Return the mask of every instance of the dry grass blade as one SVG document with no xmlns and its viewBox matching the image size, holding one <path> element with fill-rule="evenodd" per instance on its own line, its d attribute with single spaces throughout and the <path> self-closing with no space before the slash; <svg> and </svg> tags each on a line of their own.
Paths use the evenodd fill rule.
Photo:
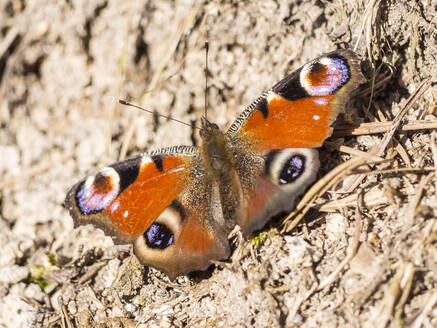
<svg viewBox="0 0 437 328">
<path fill-rule="evenodd" d="M 400 289 L 402 290 L 402 294 L 397 302 L 395 309 L 395 320 L 401 324 L 401 317 L 404 312 L 404 307 L 407 301 L 410 294 L 413 282 L 414 276 L 416 271 L 414 265 L 408 262 L 402 266 L 402 278 L 400 282 Z"/>
<path fill-rule="evenodd" d="M 406 104 L 403 109 L 399 112 L 395 118 L 389 131 L 384 137 L 379 147 L 377 152 L 378 156 L 382 156 L 388 144 L 393 137 L 395 133 L 399 127 L 404 117 L 408 112 L 412 108 L 416 102 L 431 85 L 431 80 L 424 80 L 420 85 L 414 94 L 408 99 Z"/>
<path fill-rule="evenodd" d="M 105 262 L 96 262 L 98 263 L 94 263 L 91 267 L 90 266 L 87 270 L 84 275 L 79 278 L 77 282 L 78 285 L 82 285 L 86 282 L 91 279 L 97 274 L 100 269 L 104 267 L 107 263 Z"/>
<path fill-rule="evenodd" d="M 300 309 L 300 308 L 304 302 L 310 298 L 317 290 L 318 286 L 319 285 L 315 284 L 310 288 L 312 289 L 308 290 L 304 296 L 297 299 L 289 315 L 291 319 L 290 322 L 293 322 Z"/>
<path fill-rule="evenodd" d="M 62 296 L 59 296 L 58 299 L 58 304 L 60 305 L 62 313 L 61 321 L 62 327 L 65 327 L 65 322 L 67 326 L 69 328 L 73 328 L 67 309 L 63 301 Z M 64 320 L 65 318 L 65 321 Z"/>
<path fill-rule="evenodd" d="M 364 30 L 366 30 L 366 32 L 371 31 L 372 20 L 373 16 L 373 10 L 375 7 L 377 2 L 376 0 L 373 0 L 369 1 L 366 7 L 363 17 L 362 23 L 358 37 L 356 43 L 354 47 L 354 51 L 357 51 L 359 43 L 360 43 L 362 34 L 363 34 Z M 368 44 L 371 42 L 371 38 L 370 40 L 367 37 L 367 40 L 366 44 Z M 366 38 L 367 36 L 368 37 L 368 33 L 366 33 Z"/>
<path fill-rule="evenodd" d="M 402 277 L 402 273 L 400 269 L 390 281 L 389 284 L 384 286 L 384 296 L 379 306 L 377 315 L 373 317 L 371 321 L 367 327 L 373 327 L 380 328 L 387 327 L 394 309 L 395 305 L 400 293 L 400 284 Z"/>
<path fill-rule="evenodd" d="M 436 134 L 434 130 L 431 134 L 431 144 L 432 156 L 435 168 L 435 179 L 436 177 L 435 185 L 436 191 L 437 189 L 437 151 L 436 138 Z"/>
<path fill-rule="evenodd" d="M 282 232 L 288 232 L 294 229 L 302 219 L 303 217 L 313 204 L 315 200 L 323 194 L 334 185 L 340 181 L 348 172 L 366 163 L 368 159 L 362 158 L 354 158 L 339 165 L 314 184 L 307 192 L 291 213 L 285 218 Z M 294 220 L 290 222 L 291 218 Z"/>
<path fill-rule="evenodd" d="M 2 58 L 11 45 L 19 35 L 19 31 L 17 27 L 13 26 L 12 26 L 0 44 L 0 59 L 2 59 Z"/>
<path fill-rule="evenodd" d="M 333 282 L 336 278 L 339 272 L 352 260 L 356 253 L 358 248 L 361 229 L 362 214 L 361 210 L 363 202 L 363 192 L 361 191 L 357 197 L 357 215 L 356 226 L 351 247 L 351 250 L 349 254 L 342 262 L 339 267 L 326 278 L 322 283 L 313 285 L 310 290 L 307 291 L 303 297 L 297 299 L 289 315 L 289 316 L 294 319 L 303 303 L 313 295 L 316 291 L 320 291 Z M 291 319 L 290 322 L 294 322 Z"/>
<path fill-rule="evenodd" d="M 424 308 L 424 309 L 421 314 L 417 317 L 412 326 L 412 328 L 421 328 L 428 314 L 432 311 L 435 306 L 437 302 L 437 289 L 435 289 L 429 299 Z"/>
<path fill-rule="evenodd" d="M 390 203 L 390 198 L 384 190 L 377 187 L 374 188 L 367 192 L 364 197 L 364 203 L 369 207 L 384 205 Z M 353 205 L 356 200 L 356 194 L 354 194 L 349 196 L 322 204 L 314 206 L 320 211 L 325 212 L 332 212 L 336 211 L 341 208 L 354 206 Z M 388 174 L 406 172 L 413 173 L 417 173 L 419 174 L 437 170 L 435 167 L 416 168 L 410 167 L 405 168 L 398 168 L 382 170 L 378 170 L 368 171 L 364 172 L 358 169 L 357 172 L 367 175 Z"/>
<path fill-rule="evenodd" d="M 408 220 L 409 223 L 412 224 L 414 223 L 414 218 L 416 210 L 419 204 L 422 197 L 423 192 L 427 184 L 430 182 L 434 175 L 434 171 L 426 176 L 423 176 L 416 190 L 415 191 L 414 196 L 409 205 Z"/>
<path fill-rule="evenodd" d="M 335 137 L 337 137 L 363 135 L 377 134 L 386 132 L 391 130 L 394 122 L 390 121 L 385 122 L 379 122 L 363 123 L 358 126 L 348 126 L 344 125 L 340 126 L 336 126 L 333 135 Z M 399 132 L 404 133 L 410 131 L 424 130 L 433 129 L 437 129 L 437 121 L 432 121 L 419 120 L 415 121 L 409 121 L 405 124 L 399 127 Z"/>
<path fill-rule="evenodd" d="M 392 139 L 395 133 L 399 128 L 402 121 L 405 116 L 415 103 L 431 85 L 430 80 L 424 80 L 417 89 L 415 93 L 408 99 L 406 104 L 402 110 L 398 113 L 396 117 L 393 121 L 391 126 L 387 133 L 384 136 L 377 148 L 376 148 L 369 151 L 377 156 L 383 156 L 389 143 Z M 353 179 L 347 184 L 342 188 L 346 192 L 351 192 L 357 188 L 361 183 L 365 176 L 366 175 L 359 175 L 354 179 Z"/>
<path fill-rule="evenodd" d="M 360 89 L 353 93 L 355 96 L 360 97 L 365 97 L 369 95 L 373 98 L 373 94 L 377 93 L 381 90 L 385 88 L 386 84 L 390 81 L 393 76 L 395 72 L 395 68 L 391 65 L 387 63 L 383 63 L 383 65 L 387 66 L 388 70 L 378 75 L 373 79 L 372 80 L 370 87 L 365 88 L 361 90 L 362 89 Z M 377 73 L 379 70 L 381 69 L 377 69 Z"/>
<path fill-rule="evenodd" d="M 340 209 L 347 207 L 352 207 L 356 205 L 358 196 L 356 193 L 345 197 L 341 199 L 337 199 L 314 207 L 320 211 L 323 212 L 336 212 Z M 364 196 L 363 201 L 366 207 L 373 207 L 377 206 L 386 205 L 390 202 L 390 198 L 383 189 L 376 185 L 375 187 L 367 191 Z"/>
</svg>

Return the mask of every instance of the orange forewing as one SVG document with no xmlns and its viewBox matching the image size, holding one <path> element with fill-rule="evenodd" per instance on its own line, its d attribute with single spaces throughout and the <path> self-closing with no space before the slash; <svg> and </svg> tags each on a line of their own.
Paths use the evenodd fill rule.
<svg viewBox="0 0 437 328">
<path fill-rule="evenodd" d="M 294 101 L 290 101 L 278 95 L 268 102 L 268 115 L 266 119 L 260 111 L 254 111 L 242 127 L 242 132 L 252 140 L 254 140 L 254 147 L 260 150 L 271 149 L 294 148 L 308 148 L 319 147 L 323 142 L 331 133 L 330 125 L 332 122 L 332 118 L 336 116 L 335 109 L 331 102 L 335 99 L 333 95 L 304 98 Z"/>
<path fill-rule="evenodd" d="M 186 158 L 168 156 L 163 158 L 163 170 L 159 171 L 153 162 L 143 164 L 137 179 L 116 198 L 111 203 L 103 212 L 109 217 L 113 225 L 115 225 L 121 234 L 130 239 L 142 234 L 159 215 L 179 194 L 183 190 L 186 171 Z"/>
</svg>

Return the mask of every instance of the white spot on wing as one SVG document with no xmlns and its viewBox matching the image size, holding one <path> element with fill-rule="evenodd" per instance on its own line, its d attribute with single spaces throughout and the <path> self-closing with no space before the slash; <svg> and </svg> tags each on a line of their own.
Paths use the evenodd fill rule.
<svg viewBox="0 0 437 328">
<path fill-rule="evenodd" d="M 311 68 L 315 61 L 314 61 L 305 65 L 302 69 L 300 73 L 299 80 L 302 87 L 308 94 L 313 95 L 312 92 L 312 86 L 309 81 L 308 82 L 307 75 L 311 72 Z"/>
<path fill-rule="evenodd" d="M 141 159 L 140 168 L 140 169 L 145 165 L 153 162 L 151 157 L 149 155 L 145 154 L 144 154 Z"/>
<path fill-rule="evenodd" d="M 102 169 L 101 169 L 99 173 L 104 176 L 109 178 L 111 185 L 112 183 L 113 188 L 118 190 L 120 179 L 119 175 L 118 174 L 114 168 L 110 167 L 106 167 Z"/>
<path fill-rule="evenodd" d="M 112 203 L 110 207 L 110 210 L 112 213 L 115 212 L 118 208 L 120 204 L 119 201 L 116 201 Z"/>
<path fill-rule="evenodd" d="M 316 121 L 320 119 L 320 116 L 318 115 L 314 115 L 313 117 L 314 121 L 315 119 Z"/>
<path fill-rule="evenodd" d="M 329 103 L 328 99 L 327 99 L 323 97 L 317 97 L 319 98 L 314 98 L 314 102 L 319 105 L 328 105 Z"/>
<path fill-rule="evenodd" d="M 102 169 L 97 173 L 107 178 L 112 187 L 112 191 L 116 194 L 118 193 L 119 187 L 120 178 L 117 172 L 113 168 L 109 167 L 106 167 Z M 89 176 L 86 180 L 83 186 L 83 189 L 85 193 L 85 198 L 89 197 L 89 194 L 94 191 L 94 187 L 93 185 L 95 181 L 95 175 L 93 176 Z"/>
<path fill-rule="evenodd" d="M 85 192 L 89 191 L 90 187 L 92 187 L 93 181 L 94 183 L 95 176 L 89 176 L 86 180 L 83 186 L 83 188 Z"/>
<path fill-rule="evenodd" d="M 268 103 L 274 99 L 279 97 L 278 96 L 278 95 L 272 91 L 269 91 L 266 97 L 267 103 Z"/>
<path fill-rule="evenodd" d="M 327 57 L 322 57 L 321 59 L 320 57 L 319 63 L 324 64 L 322 65 L 328 66 L 333 70 L 337 70 L 337 68 L 333 64 L 331 59 Z"/>
</svg>

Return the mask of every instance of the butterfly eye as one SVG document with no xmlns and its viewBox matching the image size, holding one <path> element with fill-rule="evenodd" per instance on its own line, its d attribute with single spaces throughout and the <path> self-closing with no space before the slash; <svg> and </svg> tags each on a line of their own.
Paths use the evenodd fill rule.
<svg viewBox="0 0 437 328">
<path fill-rule="evenodd" d="M 149 228 L 144 234 L 144 236 L 147 246 L 153 249 L 164 249 L 168 247 L 173 244 L 174 240 L 174 236 L 172 232 L 166 225 L 159 223 L 153 223 Z"/>
<path fill-rule="evenodd" d="M 295 155 L 286 160 L 279 175 L 279 184 L 282 185 L 290 183 L 294 181 L 303 173 L 305 164 L 305 157 L 301 155 Z"/>
</svg>

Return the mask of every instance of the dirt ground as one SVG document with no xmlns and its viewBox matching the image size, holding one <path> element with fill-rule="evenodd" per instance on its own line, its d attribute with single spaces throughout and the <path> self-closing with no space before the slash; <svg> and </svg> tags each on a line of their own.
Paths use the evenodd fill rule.
<svg viewBox="0 0 437 328">
<path fill-rule="evenodd" d="M 5 0 L 0 2 L 0 309 L 0 327 L 119 327 L 388 327 L 437 327 L 437 148 L 436 144 L 437 54 L 437 4 L 435 0 L 370 1 L 290 1 L 274 0 L 253 1 L 79 0 L 61 1 Z M 91 226 L 74 229 L 72 220 L 62 205 L 67 189 L 81 178 L 114 161 L 149 150 L 167 146 L 196 143 L 198 139 L 190 127 L 117 104 L 118 98 L 127 99 L 162 114 L 198 124 L 204 108 L 204 40 L 209 39 L 209 118 L 225 129 L 242 109 L 282 77 L 318 55 L 339 48 L 355 48 L 362 59 L 362 69 L 369 82 L 361 87 L 338 126 L 361 125 L 361 131 L 338 128 L 321 150 L 322 166 L 319 177 L 333 172 L 326 182 L 333 182 L 328 191 L 316 193 L 310 209 L 296 227 L 282 215 L 249 241 L 232 240 L 235 250 L 230 260 L 170 282 L 162 272 L 140 265 L 128 247 L 113 246 L 112 240 Z"/>
</svg>

